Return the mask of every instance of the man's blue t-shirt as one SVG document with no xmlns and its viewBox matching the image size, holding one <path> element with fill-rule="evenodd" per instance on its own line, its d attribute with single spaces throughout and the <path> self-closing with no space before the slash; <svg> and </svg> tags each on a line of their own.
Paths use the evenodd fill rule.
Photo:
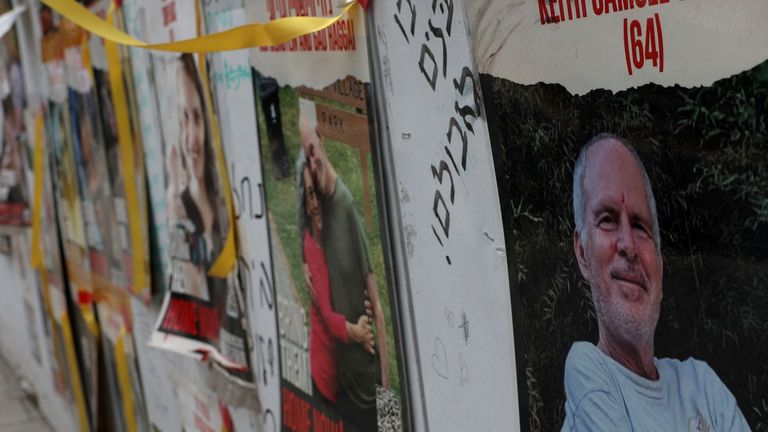
<svg viewBox="0 0 768 432">
<path fill-rule="evenodd" d="M 566 417 L 561 431 L 698 431 L 702 432 L 749 431 L 749 427 L 737 405 L 734 397 L 710 367 L 704 362 L 690 358 L 682 362 L 674 359 L 654 359 L 660 378 L 655 381 L 646 379 L 632 372 L 588 342 L 576 342 L 567 356 L 565 369 Z"/>
</svg>

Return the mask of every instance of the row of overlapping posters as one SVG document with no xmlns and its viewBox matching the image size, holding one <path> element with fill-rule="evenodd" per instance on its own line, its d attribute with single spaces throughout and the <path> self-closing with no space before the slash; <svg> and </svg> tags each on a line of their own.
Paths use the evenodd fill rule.
<svg viewBox="0 0 768 432">
<path fill-rule="evenodd" d="M 61 430 L 399 430 L 402 426 L 401 373 L 392 290 L 376 175 L 376 144 L 369 114 L 372 104 L 364 19 L 360 9 L 323 31 L 269 49 L 196 55 L 117 48 L 117 62 L 106 44 L 42 4 L 31 2 L 19 26 L 4 37 L 1 84 L 4 118 L 0 223 L 22 229 L 32 224 L 33 206 L 41 205 L 39 247 L 45 260 L 37 271 L 50 377 L 56 394 L 40 407 Z M 124 31 L 150 42 L 192 38 L 256 21 L 263 22 L 298 13 L 281 2 L 197 1 L 124 1 L 110 17 Z M 334 16 L 341 11 L 333 2 L 317 2 L 301 15 Z M 96 16 L 107 17 L 109 1 L 83 2 Z M 35 162 L 42 162 L 42 186 L 29 181 Z M 24 79 L 34 83 L 34 97 L 25 98 Z M 16 35 L 34 40 L 19 48 Z M 34 201 L 35 188 L 42 188 L 40 201 Z"/>
</svg>

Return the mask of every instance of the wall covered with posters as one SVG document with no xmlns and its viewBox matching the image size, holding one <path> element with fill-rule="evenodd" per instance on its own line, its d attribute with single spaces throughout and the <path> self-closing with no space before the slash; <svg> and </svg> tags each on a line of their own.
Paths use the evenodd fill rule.
<svg viewBox="0 0 768 432">
<path fill-rule="evenodd" d="M 25 22 L 31 76 L 42 84 L 25 115 L 38 120 L 20 124 L 40 134 L 29 146 L 28 178 L 33 176 L 20 225 L 36 220 L 32 242 L 34 271 L 19 252 L 18 261 L 40 278 L 38 314 L 43 312 L 51 372 L 44 375 L 61 391 L 60 400 L 40 402 L 51 422 L 69 430 L 399 430 L 412 424 L 409 418 L 395 279 L 385 219 L 388 208 L 380 185 L 382 148 L 378 137 L 364 12 L 359 8 L 321 32 L 274 47 L 199 55 L 121 48 L 88 33 L 45 3 L 30 2 Z M 252 21 L 268 21 L 295 14 L 333 17 L 342 11 L 329 2 L 302 12 L 269 2 L 253 4 L 232 0 L 184 7 L 176 2 L 125 2 L 113 12 L 106 1 L 84 2 L 87 9 L 136 37 L 152 42 L 185 39 L 225 30 Z M 317 62 L 327 62 L 328 68 L 311 72 Z M 30 206 L 44 209 L 30 218 Z"/>
<path fill-rule="evenodd" d="M 765 429 L 768 419 L 766 256 L 768 62 L 768 9 L 759 2 L 608 1 L 360 1 L 343 14 L 340 2 L 135 0 L 77 2 L 118 29 L 147 43 L 177 42 L 292 17 L 340 18 L 324 28 L 274 45 L 199 53 L 122 46 L 78 26 L 72 5 L 62 9 L 54 0 L 0 1 L 0 38 L 0 144 L 0 305 L 0 350 L 31 385 L 43 413 L 57 431 L 317 431 L 633 429 L 676 430 Z"/>
</svg>

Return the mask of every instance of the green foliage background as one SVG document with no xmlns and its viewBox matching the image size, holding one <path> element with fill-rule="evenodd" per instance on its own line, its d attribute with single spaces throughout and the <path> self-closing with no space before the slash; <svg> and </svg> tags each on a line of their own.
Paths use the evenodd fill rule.
<svg viewBox="0 0 768 432">
<path fill-rule="evenodd" d="M 299 230 L 297 226 L 298 204 L 297 200 L 295 163 L 301 150 L 300 137 L 298 127 L 299 110 L 297 92 L 289 87 L 280 87 L 279 92 L 280 107 L 284 138 L 290 163 L 290 175 L 284 179 L 278 179 L 276 167 L 272 163 L 272 158 L 264 114 L 259 104 L 258 109 L 262 161 L 269 212 L 270 223 L 275 225 L 290 266 L 290 275 L 275 274 L 275 278 L 290 277 L 297 288 L 305 309 L 307 322 L 309 322 L 309 295 L 303 284 L 302 256 Z M 399 396 L 399 384 L 397 352 L 393 331 L 392 315 L 390 305 L 390 289 L 385 271 L 378 212 L 372 159 L 369 153 L 367 162 L 369 183 L 369 191 L 372 203 L 372 226 L 368 227 L 365 222 L 363 184 L 360 163 L 359 151 L 343 143 L 328 139 L 324 140 L 328 156 L 340 178 L 344 181 L 353 196 L 357 211 L 364 228 L 380 300 L 384 313 L 386 327 L 392 391 Z M 340 108 L 345 107 L 331 102 L 327 104 Z"/>
<path fill-rule="evenodd" d="M 575 97 L 558 85 L 521 86 L 505 80 L 483 75 L 485 95 L 492 127 L 494 156 L 506 236 L 512 296 L 520 301 L 520 313 L 515 315 L 516 345 L 524 372 L 520 379 L 523 429 L 534 431 L 559 430 L 564 419 L 563 367 L 570 345 L 577 340 L 597 341 L 597 325 L 588 285 L 581 280 L 572 248 L 571 184 L 573 164 L 581 146 L 599 132 L 611 132 L 623 137 L 637 148 L 649 172 L 658 205 L 664 263 L 664 296 L 656 336 L 656 356 L 683 359 L 692 356 L 707 362 L 731 390 L 753 430 L 768 431 L 768 127 L 768 61 L 747 72 L 719 81 L 710 87 L 688 88 L 649 85 L 617 93 L 601 90 Z"/>
</svg>

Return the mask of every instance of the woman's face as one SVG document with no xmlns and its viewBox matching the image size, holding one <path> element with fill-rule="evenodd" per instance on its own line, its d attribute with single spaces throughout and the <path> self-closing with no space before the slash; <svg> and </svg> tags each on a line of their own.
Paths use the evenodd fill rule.
<svg viewBox="0 0 768 432">
<path fill-rule="evenodd" d="M 204 176 L 205 156 L 204 148 L 205 126 L 202 108 L 199 95 L 198 95 L 192 80 L 187 74 L 181 71 L 180 76 L 181 129 L 181 144 L 190 174 L 202 183 Z"/>
<path fill-rule="evenodd" d="M 305 190 L 306 211 L 310 222 L 314 229 L 322 229 L 322 216 L 320 204 L 309 169 L 306 166 L 303 171 Z"/>
</svg>

